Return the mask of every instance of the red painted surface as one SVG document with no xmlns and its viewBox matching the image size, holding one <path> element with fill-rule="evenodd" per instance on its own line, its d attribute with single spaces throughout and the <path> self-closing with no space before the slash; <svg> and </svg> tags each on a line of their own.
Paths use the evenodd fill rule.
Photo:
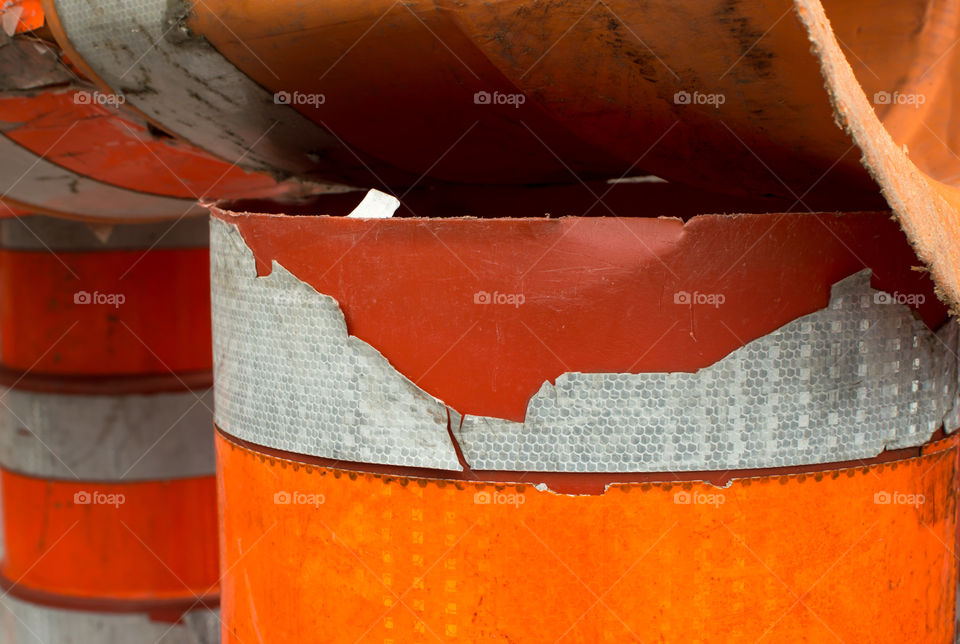
<svg viewBox="0 0 960 644">
<path fill-rule="evenodd" d="M 565 372 L 690 372 L 712 364 L 739 347 L 827 304 L 831 285 L 867 266 L 874 271 L 873 286 L 890 292 L 923 296 L 918 312 L 933 329 L 947 317 L 926 274 L 911 269 L 919 264 L 901 231 L 886 213 L 828 214 L 703 215 L 689 220 L 641 218 L 416 219 L 363 220 L 321 216 L 233 215 L 214 209 L 215 215 L 237 224 L 265 274 L 274 260 L 320 292 L 335 297 L 344 312 L 349 332 L 382 352 L 394 367 L 428 392 L 462 412 L 523 420 L 529 398 L 546 382 Z M 679 293 L 723 296 L 722 305 L 678 303 Z M 522 305 L 477 303 L 484 293 L 524 297 Z M 533 214 L 503 202 L 496 215 Z"/>
<path fill-rule="evenodd" d="M 40 375 L 76 375 L 163 374 L 209 370 L 212 364 L 209 313 L 209 257 L 207 248 L 84 252 L 0 251 L 0 362 L 5 368 Z M 123 304 L 83 302 L 82 294 L 124 297 Z"/>
<path fill-rule="evenodd" d="M 38 92 L 30 96 L 18 95 L 0 95 L 0 121 L 5 122 L 4 134 L 21 145 L 50 161 L 79 174 L 113 185 L 151 194 L 193 199 L 227 197 L 238 198 L 247 196 L 276 197 L 288 192 L 291 186 L 277 185 L 271 177 L 245 171 L 190 145 L 168 137 L 151 133 L 140 120 L 110 104 L 98 104 L 91 98 L 94 94 L 72 89 Z"/>
<path fill-rule="evenodd" d="M 15 594 L 38 595 L 101 602 L 147 602 L 197 600 L 216 593 L 218 578 L 216 507 L 216 488 L 213 476 L 166 481 L 130 482 L 49 481 L 0 470 L 3 492 L 4 542 L 5 550 L 1 573 L 7 586 L 16 585 Z"/>
</svg>

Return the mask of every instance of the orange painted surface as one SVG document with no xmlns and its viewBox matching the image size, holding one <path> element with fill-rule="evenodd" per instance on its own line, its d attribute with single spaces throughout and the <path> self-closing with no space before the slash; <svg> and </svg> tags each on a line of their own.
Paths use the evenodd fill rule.
<svg viewBox="0 0 960 644">
<path fill-rule="evenodd" d="M 1 470 L 5 554 L 1 570 L 5 583 L 13 583 L 23 592 L 45 593 L 67 599 L 139 601 L 195 599 L 217 592 L 216 488 L 213 476 L 167 481 L 110 483 L 77 481 L 48 481 Z"/>
<path fill-rule="evenodd" d="M 5 122 L 4 134 L 24 147 L 67 169 L 108 184 L 151 194 L 196 199 L 204 198 L 275 197 L 288 192 L 292 186 L 279 185 L 269 176 L 245 171 L 179 140 L 153 135 L 141 121 L 128 111 L 92 101 L 90 92 L 68 89 L 41 91 L 30 96 L 14 95 L 0 96 L 0 121 Z"/>
<path fill-rule="evenodd" d="M 930 277 L 911 268 L 919 263 L 901 231 L 888 214 L 698 216 L 685 221 L 654 218 L 661 211 L 651 210 L 644 191 L 620 185 L 605 198 L 611 210 L 596 205 L 592 215 L 634 215 L 623 217 L 563 217 L 597 202 L 586 190 L 539 191 L 527 200 L 489 196 L 490 201 L 471 202 L 459 191 L 448 203 L 438 196 L 408 196 L 398 219 L 370 220 L 310 216 L 222 215 L 238 226 L 265 273 L 272 259 L 320 292 L 334 297 L 344 312 L 349 333 L 376 347 L 392 365 L 423 389 L 465 413 L 523 420 L 531 396 L 562 373 L 694 371 L 712 364 L 748 342 L 827 305 L 831 285 L 867 266 L 874 270 L 874 286 L 892 293 L 917 294 L 918 312 L 933 329 L 945 320 L 945 309 L 936 299 Z M 680 292 L 724 295 L 720 306 L 681 304 L 674 298 Z M 481 294 L 521 294 L 523 305 L 483 305 L 474 298 Z M 523 219 L 415 219 L 408 216 L 428 213 L 449 217 L 466 215 L 528 217 Z M 335 201 L 319 200 L 310 212 L 340 214 L 350 210 Z"/>
<path fill-rule="evenodd" d="M 37 374 L 73 375 L 166 374 L 173 372 L 209 370 L 212 365 L 209 312 L 209 257 L 207 248 L 84 252 L 27 252 L 0 250 L 0 362 L 5 368 Z"/>
<path fill-rule="evenodd" d="M 528 182 L 645 172 L 714 189 L 796 196 L 813 203 L 821 196 L 860 193 L 864 199 L 877 192 L 848 137 L 836 126 L 815 55 L 789 0 L 756 3 L 710 0 L 692 3 L 611 1 L 599 4 L 586 0 L 532 6 L 525 0 L 412 2 L 398 5 L 386 0 L 322 3 L 209 0 L 195 3 L 189 24 L 246 73 L 270 90 L 325 96 L 324 102 L 302 102 L 297 109 L 370 158 L 440 179 L 476 182 Z M 925 2 L 888 0 L 865 12 L 862 4 L 830 2 L 827 8 L 862 81 L 873 91 L 912 92 L 916 78 L 941 54 L 946 58 L 922 79 L 928 85 L 946 86 L 959 56 L 946 49 L 956 38 L 957 20 L 947 5 L 938 9 L 942 25 L 936 34 Z M 917 151 L 941 177 L 960 170 L 947 144 L 957 139 L 948 122 L 955 89 L 937 97 L 942 116 L 928 118 L 933 133 L 921 128 L 916 118 L 902 128 L 899 117 L 878 104 L 898 135 L 918 141 Z M 493 99 L 497 96 L 523 98 L 520 104 Z M 478 103 L 476 93 L 485 92 L 492 100 Z M 686 92 L 688 102 L 674 98 Z"/>
<path fill-rule="evenodd" d="M 0 8 L 0 14 L 13 10 L 19 9 L 21 12 L 15 29 L 15 33 L 23 33 L 37 29 L 43 26 L 44 22 L 44 13 L 41 0 L 7 0 Z"/>
<path fill-rule="evenodd" d="M 217 436 L 220 499 L 223 642 L 310 642 L 606 642 L 848 642 L 949 644 L 953 639 L 957 577 L 957 437 L 931 447 L 924 456 L 841 471 L 735 480 L 725 489 L 702 483 L 613 484 L 603 495 L 567 496 L 520 485 L 455 482 L 349 472 L 265 456 Z"/>
</svg>

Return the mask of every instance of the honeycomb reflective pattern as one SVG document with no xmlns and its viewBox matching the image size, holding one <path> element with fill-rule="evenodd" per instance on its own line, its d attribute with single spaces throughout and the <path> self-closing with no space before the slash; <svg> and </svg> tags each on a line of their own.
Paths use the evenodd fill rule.
<svg viewBox="0 0 960 644">
<path fill-rule="evenodd" d="M 530 402 L 524 423 L 466 415 L 456 434 L 466 461 L 475 469 L 584 472 L 718 470 L 776 467 L 869 458 L 889 449 L 920 445 L 930 439 L 957 398 L 957 360 L 949 348 L 950 338 L 940 338 L 912 316 L 909 308 L 870 288 L 870 273 L 867 269 L 834 285 L 828 308 L 796 320 L 744 346 L 713 365 L 694 373 L 594 374 L 566 373 L 552 385 L 546 382 Z M 956 333 L 953 323 L 942 330 L 945 336 Z"/>
<path fill-rule="evenodd" d="M 240 71 L 203 38 L 194 36 L 180 22 L 190 5 L 162 0 L 54 0 L 55 9 L 70 43 L 106 84 L 126 97 L 128 102 L 159 123 L 173 129 L 184 139 L 227 160 L 262 170 L 296 164 L 288 163 L 328 144 L 332 138 L 289 106 L 275 103 L 271 94 Z M 243 120 L 224 118 L 228 111 L 233 118 L 242 114 Z M 260 143 L 252 148 L 250 141 Z"/>
<path fill-rule="evenodd" d="M 829 307 L 794 321 L 695 373 L 599 374 L 566 373 L 543 387 L 530 401 L 524 424 L 491 417 L 460 416 L 403 377 L 371 346 L 347 335 L 342 313 L 333 298 L 322 295 L 275 263 L 270 277 L 256 279 L 252 255 L 233 225 L 212 219 L 213 311 L 217 421 L 222 429 L 244 440 L 292 452 L 351 461 L 460 469 L 445 427 L 448 413 L 467 464 L 478 470 L 585 472 L 630 472 L 766 468 L 871 458 L 884 450 L 920 445 L 928 440 L 957 401 L 956 324 L 950 323 L 934 335 L 908 308 L 869 286 L 870 272 L 865 270 L 834 285 Z"/>
<path fill-rule="evenodd" d="M 150 480 L 209 475 L 215 472 L 212 429 L 213 391 L 125 395 L 121 396 L 73 395 L 8 390 L 0 394 L 0 464 L 8 470 L 39 477 L 98 480 Z"/>
<path fill-rule="evenodd" d="M 211 268 L 216 422 L 224 431 L 257 444 L 298 453 L 349 461 L 461 470 L 449 433 L 446 407 L 399 374 L 380 353 L 365 343 L 348 335 L 343 313 L 334 299 L 320 294 L 275 263 L 269 276 L 257 278 L 254 257 L 233 225 L 211 219 Z"/>
</svg>

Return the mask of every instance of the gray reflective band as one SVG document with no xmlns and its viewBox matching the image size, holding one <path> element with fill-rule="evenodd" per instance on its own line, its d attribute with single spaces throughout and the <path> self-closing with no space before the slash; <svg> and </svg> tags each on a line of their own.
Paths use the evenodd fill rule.
<svg viewBox="0 0 960 644">
<path fill-rule="evenodd" d="M 945 418 L 957 416 L 957 324 L 949 323 L 937 337 L 904 306 L 871 289 L 867 270 L 835 285 L 829 307 L 794 321 L 696 373 L 600 374 L 567 373 L 532 397 L 524 423 L 468 415 L 452 425 L 467 463 L 474 469 L 579 472 L 632 472 L 766 468 L 872 458 L 884 450 L 924 444 Z M 442 404 L 410 383 L 370 346 L 348 335 L 338 305 L 275 263 L 270 277 L 256 278 L 253 258 L 234 225 L 213 218 L 211 240 L 215 381 L 218 424 L 228 433 L 260 445 L 308 455 L 362 462 L 460 469 L 445 431 Z"/>
<path fill-rule="evenodd" d="M 124 219 L 136 218 L 149 219 L 175 218 L 184 215 L 203 215 L 207 211 L 191 200 L 151 195 L 113 186 L 88 178 L 43 159 L 0 133 L 0 194 L 27 207 L 71 215 L 95 218 Z"/>
<path fill-rule="evenodd" d="M 211 225 L 211 269 L 216 419 L 220 428 L 241 439 L 282 450 L 349 461 L 460 470 L 455 450 L 449 438 L 446 407 L 397 372 L 381 354 L 365 343 L 348 335 L 344 318 L 336 302 L 302 282 L 275 263 L 271 275 L 258 279 L 253 256 L 235 227 L 213 217 Z"/>
<path fill-rule="evenodd" d="M 189 621 L 185 624 L 173 624 L 151 620 L 146 614 L 120 614 L 67 610 L 31 604 L 7 595 L 0 598 L 0 641 L 4 644 L 212 644 L 220 639 L 210 640 L 204 633 L 195 631 Z M 192 611 L 190 614 L 210 611 Z"/>
<path fill-rule="evenodd" d="M 106 481 L 121 480 L 160 480 L 208 475 L 214 472 L 211 391 L 112 396 L 70 395 L 7 390 L 0 399 L 0 465 L 8 469 L 36 477 Z"/>
<path fill-rule="evenodd" d="M 0 220 L 0 248 L 19 250 L 59 250 L 82 251 L 113 250 L 136 250 L 156 248 L 207 248 L 209 227 L 205 217 L 189 217 L 170 222 L 131 224 L 99 224 L 93 225 L 73 220 L 37 215 Z"/>
<path fill-rule="evenodd" d="M 240 71 L 203 38 L 190 35 L 179 21 L 189 7 L 188 3 L 164 0 L 55 0 L 55 9 L 70 43 L 106 84 L 149 117 L 194 144 L 224 159 L 254 169 L 302 174 L 312 165 L 308 157 L 333 145 L 336 140 L 288 105 L 274 103 L 274 96 Z"/>
<path fill-rule="evenodd" d="M 552 385 L 547 382 L 529 402 L 525 422 L 517 423 L 493 418 L 466 416 L 456 434 L 466 461 L 475 469 L 577 472 L 719 470 L 777 467 L 870 458 L 887 449 L 915 446 L 927 442 L 957 399 L 957 358 L 949 348 L 950 338 L 939 339 L 902 304 L 891 303 L 870 288 L 870 271 L 863 271 L 834 285 L 829 307 L 794 321 L 742 347 L 715 364 L 694 373 L 594 374 L 566 373 Z M 955 323 L 944 328 L 944 335 L 956 334 Z"/>
</svg>

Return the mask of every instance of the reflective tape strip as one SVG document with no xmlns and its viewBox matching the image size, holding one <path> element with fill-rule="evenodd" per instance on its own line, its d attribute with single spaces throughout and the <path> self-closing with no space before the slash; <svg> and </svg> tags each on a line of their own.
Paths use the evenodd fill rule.
<svg viewBox="0 0 960 644">
<path fill-rule="evenodd" d="M 0 248 L 15 250 L 65 250 L 76 251 L 158 249 L 181 248 L 207 248 L 209 226 L 205 217 L 191 217 L 172 222 L 93 226 L 81 222 L 39 215 L 0 220 Z"/>
<path fill-rule="evenodd" d="M 224 643 L 296 641 L 320 628 L 343 641 L 542 642 L 568 641 L 773 642 L 828 641 L 893 643 L 951 642 L 957 581 L 954 547 L 957 533 L 957 436 L 929 447 L 923 455 L 851 469 L 733 480 L 723 489 L 702 482 L 616 483 L 596 495 L 561 494 L 524 484 L 497 484 L 374 474 L 323 467 L 277 458 L 217 436 L 223 554 L 222 608 Z"/>
<path fill-rule="evenodd" d="M 214 473 L 212 430 L 213 391 L 112 396 L 39 393 L 11 389 L 0 395 L 0 464 L 6 469 L 42 478 L 76 478 L 84 480 L 161 480 L 206 475 Z"/>
<path fill-rule="evenodd" d="M 16 143 L 0 133 L 0 194 L 6 199 L 28 211 L 105 220 L 137 219 L 150 220 L 176 218 L 186 215 L 202 215 L 205 211 L 192 200 L 157 196 L 116 187 L 96 181 L 51 163 Z"/>
<path fill-rule="evenodd" d="M 0 580 L 10 593 L 24 600 L 83 607 L 131 605 L 138 610 L 185 610 L 197 603 L 215 601 L 219 574 L 216 517 L 216 484 L 213 476 L 158 481 L 120 482 L 53 480 L 27 476 L 0 469 L 5 553 L 0 570 Z"/>
<path fill-rule="evenodd" d="M 829 308 L 796 320 L 694 374 L 567 374 L 530 400 L 527 425 L 486 417 L 468 417 L 454 428 L 467 462 L 474 469 L 596 472 L 751 469 L 870 458 L 885 449 L 919 445 L 927 441 L 957 400 L 957 364 L 946 337 L 939 341 L 906 307 L 870 287 L 868 272 L 838 283 Z M 343 316 L 336 302 L 298 279 L 274 261 L 271 275 L 257 278 L 253 255 L 233 225 L 214 217 L 211 231 L 216 423 L 233 436 L 267 447 L 331 459 L 460 470 L 446 434 L 440 403 L 408 381 L 368 344 L 347 335 Z"/>
<path fill-rule="evenodd" d="M 868 269 L 835 284 L 828 308 L 794 321 L 768 335 L 745 345 L 719 362 L 696 373 L 598 374 L 567 373 L 545 386 L 531 399 L 524 423 L 467 415 L 455 433 L 466 460 L 474 469 L 565 472 L 719 470 L 777 467 L 870 458 L 885 450 L 921 445 L 938 429 L 957 399 L 957 355 L 905 307 L 871 288 Z M 953 322 L 943 332 L 951 338 L 958 330 Z"/>
<path fill-rule="evenodd" d="M 321 295 L 275 263 L 271 275 L 258 279 L 253 256 L 234 227 L 213 218 L 211 226 L 211 267 L 216 415 L 218 426 L 241 438 L 280 449 L 343 460 L 446 469 L 461 469 L 449 435 L 446 407 L 400 374 L 370 345 L 348 335 L 342 312 L 332 298 Z"/>
<path fill-rule="evenodd" d="M 0 597 L 0 640 L 6 644 L 212 644 L 211 640 L 200 640 L 188 624 L 174 624 L 151 620 L 146 614 L 116 614 L 58 609 L 20 601 L 10 596 Z"/>
<path fill-rule="evenodd" d="M 253 169 L 304 175 L 317 157 L 337 143 L 335 139 L 246 76 L 201 37 L 195 37 L 178 23 L 190 9 L 186 3 L 172 4 L 164 0 L 141 0 L 133 3 L 120 0 L 54 0 L 55 14 L 50 14 L 51 25 L 61 44 L 78 52 L 80 57 L 106 84 L 149 117 L 194 144 L 225 159 Z M 355 159 L 344 157 L 345 163 L 355 163 Z"/>
</svg>

